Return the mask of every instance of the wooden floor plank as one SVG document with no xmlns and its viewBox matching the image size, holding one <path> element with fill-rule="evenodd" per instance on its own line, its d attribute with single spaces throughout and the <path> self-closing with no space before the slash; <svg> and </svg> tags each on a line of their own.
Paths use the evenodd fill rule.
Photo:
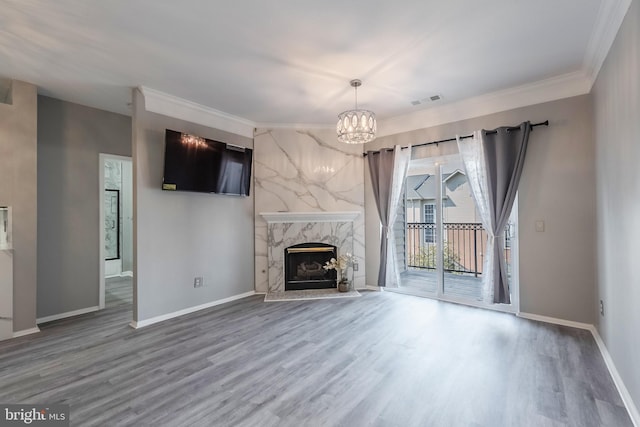
<svg viewBox="0 0 640 427">
<path fill-rule="evenodd" d="M 70 405 L 73 426 L 166 426 L 476 426 L 628 426 L 632 425 L 590 332 L 540 323 L 505 314 L 389 292 L 363 292 L 362 298 L 264 303 L 258 295 L 136 330 L 127 327 L 131 314 L 130 279 L 107 281 L 107 310 L 41 325 L 42 333 L 0 343 L 0 403 L 65 403 Z"/>
</svg>

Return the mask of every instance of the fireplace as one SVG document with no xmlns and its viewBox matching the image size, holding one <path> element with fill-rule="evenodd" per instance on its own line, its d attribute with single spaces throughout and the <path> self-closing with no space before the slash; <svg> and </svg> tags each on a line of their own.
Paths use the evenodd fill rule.
<svg viewBox="0 0 640 427">
<path fill-rule="evenodd" d="M 327 261 L 337 256 L 337 250 L 336 246 L 322 243 L 302 243 L 285 248 L 284 252 L 285 266 L 285 291 L 294 290 L 313 289 L 336 288 L 337 271 L 333 270 L 325 270 L 323 267 Z"/>
</svg>

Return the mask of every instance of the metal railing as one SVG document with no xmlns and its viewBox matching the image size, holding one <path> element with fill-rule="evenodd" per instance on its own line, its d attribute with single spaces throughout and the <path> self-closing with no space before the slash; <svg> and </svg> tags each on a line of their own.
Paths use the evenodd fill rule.
<svg viewBox="0 0 640 427">
<path fill-rule="evenodd" d="M 473 274 L 476 278 L 482 274 L 483 254 L 487 239 L 487 235 L 481 223 L 444 223 L 443 260 L 445 272 L 464 274 Z M 436 224 L 432 223 L 407 223 L 406 236 L 406 258 L 408 267 L 424 269 L 435 270 L 437 265 Z"/>
</svg>

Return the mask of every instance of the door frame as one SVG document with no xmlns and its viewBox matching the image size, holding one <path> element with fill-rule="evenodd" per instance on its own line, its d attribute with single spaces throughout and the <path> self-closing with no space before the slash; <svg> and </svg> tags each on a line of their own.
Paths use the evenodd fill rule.
<svg viewBox="0 0 640 427">
<path fill-rule="evenodd" d="M 511 292 L 512 300 L 510 305 L 498 304 L 490 304 L 486 302 L 448 296 L 444 292 L 443 248 L 444 248 L 443 236 L 444 228 L 444 219 L 442 201 L 444 195 L 442 193 L 442 164 L 453 157 L 460 154 L 453 154 L 449 155 L 435 156 L 427 159 L 414 159 L 419 161 L 422 160 L 433 164 L 438 181 L 436 188 L 436 243 L 437 247 L 436 256 L 436 271 L 437 277 L 436 291 L 434 294 L 420 293 L 414 295 L 435 299 L 442 301 L 505 312 L 519 314 L 520 310 L 519 267 L 519 206 L 517 193 L 512 210 L 512 216 L 515 212 L 515 218 L 513 234 L 511 242 L 512 266 L 512 271 Z M 385 290 L 404 293 L 411 293 L 401 288 L 395 289 L 390 288 Z"/>
<path fill-rule="evenodd" d="M 99 296 L 99 309 L 105 309 L 105 295 L 106 291 L 105 282 L 105 232 L 104 228 L 105 214 L 105 190 L 104 186 L 105 182 L 105 164 L 107 160 L 125 161 L 132 162 L 132 157 L 123 156 L 104 153 L 99 153 L 99 186 L 98 190 L 99 204 Z"/>
</svg>

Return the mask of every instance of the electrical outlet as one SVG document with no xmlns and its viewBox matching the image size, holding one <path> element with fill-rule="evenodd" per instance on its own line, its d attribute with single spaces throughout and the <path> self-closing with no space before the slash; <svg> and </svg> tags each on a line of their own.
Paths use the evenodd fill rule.
<svg viewBox="0 0 640 427">
<path fill-rule="evenodd" d="M 600 300 L 600 312 L 601 316 L 604 316 L 604 305 L 603 300 Z"/>
<path fill-rule="evenodd" d="M 359 265 L 358 263 L 354 263 L 353 266 L 353 270 L 354 272 L 359 270 Z"/>
<path fill-rule="evenodd" d="M 194 278 L 194 282 L 193 284 L 194 288 L 198 288 L 203 287 L 203 277 L 201 276 L 199 276 Z"/>
</svg>

